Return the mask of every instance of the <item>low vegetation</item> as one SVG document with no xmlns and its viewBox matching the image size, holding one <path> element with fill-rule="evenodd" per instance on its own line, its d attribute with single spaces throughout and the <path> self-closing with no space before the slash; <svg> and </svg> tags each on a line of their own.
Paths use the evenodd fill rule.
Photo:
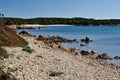
<svg viewBox="0 0 120 80">
<path fill-rule="evenodd" d="M 6 50 L 1 47 L 0 48 L 0 59 L 4 58 L 8 58 L 9 55 L 8 55 Z"/>
<path fill-rule="evenodd" d="M 17 35 L 15 30 L 8 27 L 4 25 L 0 25 L 0 59 L 5 58 L 9 57 L 8 56 L 7 51 L 1 47 L 3 46 L 7 46 L 11 47 L 9 46 L 18 47 L 16 46 L 22 47 L 24 45 L 28 45 L 27 41 L 19 36 L 20 35 Z M 29 49 L 28 51 L 31 52 L 31 49 L 30 51 L 29 47 L 26 48 L 25 46 L 25 49 Z"/>
<path fill-rule="evenodd" d="M 43 56 L 39 55 L 34 56 L 36 57 L 43 58 Z"/>
<path fill-rule="evenodd" d="M 28 53 L 32 53 L 33 52 L 33 48 L 32 50 L 28 45 L 23 45 L 22 47 L 24 48 L 21 50 L 28 52 Z"/>
<path fill-rule="evenodd" d="M 63 72 L 52 72 L 48 75 L 51 76 L 55 76 L 53 77 L 58 76 L 59 76 L 63 74 Z"/>
<path fill-rule="evenodd" d="M 2 67 L 0 67 L 0 80 L 9 80 L 9 74 L 8 74 L 4 72 Z"/>
</svg>

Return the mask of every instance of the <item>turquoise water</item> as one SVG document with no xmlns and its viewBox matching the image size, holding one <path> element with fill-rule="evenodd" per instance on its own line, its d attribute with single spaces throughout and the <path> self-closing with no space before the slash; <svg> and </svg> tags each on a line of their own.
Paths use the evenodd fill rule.
<svg viewBox="0 0 120 80">
<path fill-rule="evenodd" d="M 29 29 L 25 30 L 32 34 L 37 35 L 42 34 L 47 36 L 49 35 L 53 36 L 51 35 L 57 35 L 70 39 L 76 39 L 80 42 L 77 43 L 75 43 L 69 44 L 67 43 L 61 44 L 68 47 L 76 47 L 81 50 L 96 50 L 99 54 L 106 53 L 107 53 L 112 56 L 120 56 L 120 27 L 116 26 L 49 26 L 49 27 L 37 29 Z M 86 36 L 93 40 L 93 42 L 89 43 L 90 44 L 84 47 L 82 47 L 80 46 L 81 42 L 80 39 L 85 38 L 83 37 L 87 37 Z M 109 61 L 115 64 L 120 65 L 120 60 L 111 60 L 113 61 Z"/>
</svg>

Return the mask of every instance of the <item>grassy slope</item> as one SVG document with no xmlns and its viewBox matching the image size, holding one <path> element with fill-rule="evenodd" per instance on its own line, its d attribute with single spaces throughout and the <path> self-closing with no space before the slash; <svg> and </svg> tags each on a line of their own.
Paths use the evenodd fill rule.
<svg viewBox="0 0 120 80">
<path fill-rule="evenodd" d="M 28 43 L 22 38 L 16 34 L 15 30 L 5 26 L 3 27 L 4 26 L 0 26 L 0 46 L 15 46 L 24 45 Z"/>
</svg>

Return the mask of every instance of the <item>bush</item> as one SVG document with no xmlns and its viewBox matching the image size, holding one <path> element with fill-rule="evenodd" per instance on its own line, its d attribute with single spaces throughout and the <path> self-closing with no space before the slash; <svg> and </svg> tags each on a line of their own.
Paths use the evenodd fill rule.
<svg viewBox="0 0 120 80">
<path fill-rule="evenodd" d="M 0 48 L 0 59 L 4 58 L 8 58 L 9 55 L 8 55 L 6 50 L 1 47 Z"/>
<path fill-rule="evenodd" d="M 8 80 L 9 79 L 9 75 L 8 74 L 4 72 L 2 67 L 0 67 L 0 80 Z"/>
<path fill-rule="evenodd" d="M 21 50 L 28 52 L 28 53 L 32 53 L 33 52 L 33 48 L 32 50 L 28 45 L 24 45 L 23 47 L 22 45 L 23 49 Z"/>
<path fill-rule="evenodd" d="M 59 76 L 63 74 L 63 72 L 51 72 L 49 76 Z"/>
</svg>

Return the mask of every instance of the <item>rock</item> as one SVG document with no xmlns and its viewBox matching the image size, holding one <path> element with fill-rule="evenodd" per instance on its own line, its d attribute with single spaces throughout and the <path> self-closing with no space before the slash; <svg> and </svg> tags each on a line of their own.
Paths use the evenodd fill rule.
<svg viewBox="0 0 120 80">
<path fill-rule="evenodd" d="M 97 51 L 93 50 L 92 49 L 91 54 L 97 54 Z"/>
<path fill-rule="evenodd" d="M 78 51 L 77 53 L 76 51 L 75 55 L 79 55 Z"/>
<path fill-rule="evenodd" d="M 32 36 L 32 35 L 25 31 L 21 31 L 20 33 L 19 31 L 19 35 L 26 36 Z"/>
<path fill-rule="evenodd" d="M 39 35 L 37 39 L 37 40 L 41 40 L 42 41 L 46 44 L 50 44 L 53 43 L 57 44 L 63 42 L 71 43 L 76 41 L 76 39 L 71 40 L 69 39 L 64 38 L 59 36 L 51 36 L 45 37 L 41 35 Z"/>
<path fill-rule="evenodd" d="M 104 53 L 102 54 L 97 56 L 96 59 L 111 59 L 111 57 L 106 54 L 108 53 Z"/>
<path fill-rule="evenodd" d="M 82 50 L 80 53 L 82 54 L 80 55 L 89 55 L 90 54 L 89 51 Z"/>
<path fill-rule="evenodd" d="M 114 59 L 120 59 L 120 56 L 115 56 Z"/>
<path fill-rule="evenodd" d="M 65 51 L 69 51 L 70 50 L 66 47 L 60 45 L 57 47 Z"/>
<path fill-rule="evenodd" d="M 81 39 L 81 42 L 90 43 L 88 42 L 93 42 L 93 40 L 91 40 L 87 37 L 83 38 L 85 39 Z"/>
<path fill-rule="evenodd" d="M 78 50 L 75 48 L 70 48 L 71 53 L 72 52 L 76 52 Z"/>
</svg>

